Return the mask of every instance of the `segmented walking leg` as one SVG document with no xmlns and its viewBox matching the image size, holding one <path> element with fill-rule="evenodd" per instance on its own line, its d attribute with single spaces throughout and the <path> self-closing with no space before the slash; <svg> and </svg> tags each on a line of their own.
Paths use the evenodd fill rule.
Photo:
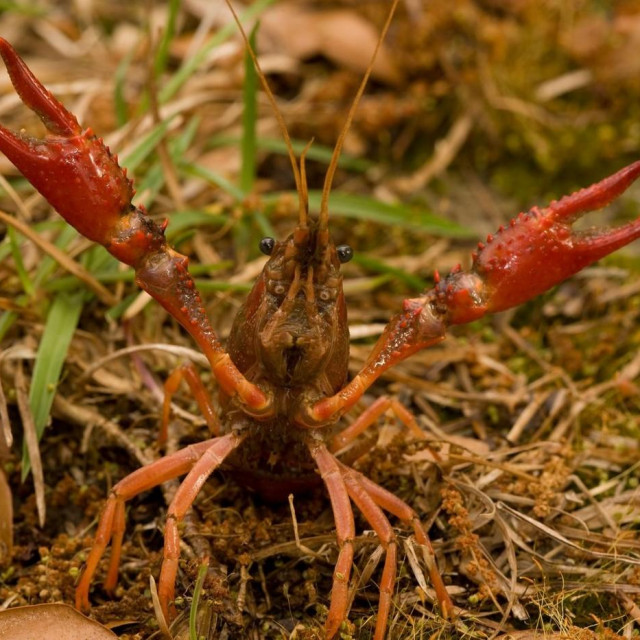
<svg viewBox="0 0 640 640">
<path fill-rule="evenodd" d="M 124 478 L 114 486 L 102 512 L 95 536 L 94 542 L 88 557 L 85 569 L 76 589 L 76 608 L 89 610 L 89 589 L 100 560 L 110 541 L 113 537 L 112 552 L 105 587 L 108 591 L 113 590 L 116 584 L 124 528 L 125 502 L 141 493 L 188 472 L 201 457 L 215 442 L 230 437 L 225 435 L 223 438 L 213 438 L 187 447 L 173 454 L 151 463 L 135 471 Z"/>
<path fill-rule="evenodd" d="M 386 632 L 391 603 L 394 591 L 397 568 L 397 548 L 395 535 L 387 517 L 367 492 L 360 481 L 356 472 L 340 464 L 343 477 L 350 497 L 374 530 L 385 550 L 386 556 L 379 588 L 380 595 L 374 640 L 383 640 Z"/>
<path fill-rule="evenodd" d="M 396 516 L 404 523 L 412 526 L 417 541 L 423 548 L 425 562 L 428 570 L 430 579 L 435 591 L 436 595 L 443 617 L 451 619 L 453 612 L 453 604 L 445 586 L 437 566 L 434 551 L 428 536 L 416 512 L 406 502 L 375 483 L 362 474 L 341 464 L 342 468 L 351 471 L 378 506 Z"/>
<path fill-rule="evenodd" d="M 186 362 L 175 368 L 164 384 L 164 396 L 161 425 L 158 443 L 163 445 L 166 441 L 171 408 L 171 401 L 182 380 L 186 381 L 213 436 L 220 436 L 220 422 L 210 398 L 210 394 L 205 387 L 193 362 Z"/>
<path fill-rule="evenodd" d="M 338 462 L 328 450 L 325 445 L 319 442 L 314 442 L 308 445 L 329 494 L 336 526 L 336 533 L 339 549 L 339 553 L 334 572 L 329 611 L 325 625 L 326 639 L 330 640 L 334 637 L 347 614 L 348 604 L 348 586 L 353 560 L 353 540 L 355 536 L 355 530 L 354 517 L 347 490 Z"/>
<path fill-rule="evenodd" d="M 413 415 L 395 398 L 387 396 L 381 396 L 370 405 L 353 423 L 337 434 L 332 438 L 329 444 L 329 448 L 332 454 L 348 445 L 373 424 L 381 416 L 388 410 L 391 409 L 395 417 L 418 439 L 424 439 L 425 435 L 417 423 Z"/>
<path fill-rule="evenodd" d="M 158 587 L 159 600 L 165 616 L 170 620 L 175 618 L 176 612 L 173 604 L 180 551 L 180 538 L 178 526 L 212 472 L 216 470 L 228 455 L 241 444 L 246 436 L 233 433 L 215 439 L 209 447 L 195 463 L 179 487 L 169 507 L 166 522 L 164 552 L 163 560 Z"/>
</svg>

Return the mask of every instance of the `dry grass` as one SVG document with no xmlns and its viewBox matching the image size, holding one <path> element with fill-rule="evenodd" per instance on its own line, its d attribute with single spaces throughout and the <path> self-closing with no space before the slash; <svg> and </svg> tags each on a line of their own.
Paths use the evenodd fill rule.
<svg viewBox="0 0 640 640">
<path fill-rule="evenodd" d="M 357 468 L 413 505 L 429 527 L 441 568 L 459 610 L 455 623 L 445 623 L 438 615 L 419 554 L 408 532 L 398 529 L 403 550 L 389 638 L 527 636 L 537 632 L 572 637 L 639 634 L 640 616 L 640 428 L 638 390 L 640 293 L 637 251 L 633 246 L 521 309 L 453 331 L 446 343 L 412 357 L 377 384 L 366 400 L 390 391 L 415 412 L 430 444 L 415 442 L 389 418 L 369 435 L 370 445 Z M 371 161 L 369 168 L 341 170 L 336 195 L 365 194 L 384 202 L 401 201 L 457 222 L 471 237 L 483 237 L 519 210 L 589 183 L 636 159 L 640 142 L 637 60 L 640 4 L 629 0 L 605 12 L 596 1 L 420 3 L 406 0 L 392 27 L 383 61 L 358 113 L 345 151 Z M 153 88 L 148 76 L 166 4 L 82 2 L 68 10 L 43 1 L 36 16 L 14 8 L 0 15 L 0 34 L 14 43 L 43 82 L 126 158 L 161 118 L 174 114 L 163 142 L 137 164 L 138 197 L 155 217 L 187 210 L 212 217 L 198 228 L 173 218 L 174 239 L 196 264 L 223 265 L 215 274 L 201 274 L 213 324 L 225 337 L 233 314 L 262 264 L 256 247 L 267 223 L 280 238 L 290 229 L 294 207 L 288 194 L 293 184 L 284 157 L 261 146 L 251 196 L 216 186 L 180 165 L 181 157 L 240 186 L 241 145 L 211 139 L 241 134 L 243 47 L 237 35 L 216 49 L 182 87 L 155 110 L 148 107 L 149 91 L 160 96 L 209 33 L 231 20 L 222 3 L 183 3 L 169 52 L 169 64 Z M 29 376 L 50 305 L 60 293 L 80 286 L 59 267 L 28 291 L 44 259 L 40 249 L 23 241 L 19 259 L 6 250 L 0 263 L 0 308 L 15 318 L 2 331 L 0 365 L 14 441 L 10 449 L 0 436 L 0 456 L 14 497 L 14 548 L 0 572 L 0 606 L 71 599 L 102 502 L 113 482 L 158 455 L 155 445 L 161 381 L 182 355 L 160 347 L 132 353 L 124 347 L 152 343 L 191 346 L 169 318 L 137 295 L 131 281 L 79 257 L 87 243 L 69 240 L 65 251 L 84 265 L 121 305 L 105 319 L 109 306 L 88 294 L 67 356 L 48 428 L 39 444 L 44 481 L 20 483 L 24 406 L 20 370 Z M 332 519 L 323 493 L 294 500 L 297 541 L 289 505 L 265 505 L 222 475 L 209 482 L 187 522 L 178 589 L 187 615 L 202 556 L 213 558 L 199 606 L 203 636 L 213 638 L 319 638 L 336 556 Z M 363 258 L 344 269 L 353 339 L 351 372 L 358 371 L 380 326 L 433 270 L 468 263 L 469 243 L 418 225 L 387 224 L 375 208 L 366 220 L 336 215 L 332 232 Z M 332 146 L 367 57 L 339 32 L 357 14 L 380 26 L 386 4 L 341 2 L 347 13 L 328 18 L 336 40 L 303 59 L 303 44 L 278 34 L 277 25 L 300 18 L 293 6 L 280 3 L 275 27 L 265 16 L 258 48 L 292 136 L 303 143 L 315 136 L 315 147 Z M 122 638 L 151 638 L 157 629 L 149 593 L 149 576 L 158 576 L 164 509 L 173 485 L 131 501 L 120 586 L 112 599 L 96 587 L 94 615 L 113 623 Z M 366 531 L 357 538 L 354 604 L 342 637 L 368 639 L 374 627 L 380 554 L 375 537 Z M 6 192 L 1 204 L 48 240 L 60 240 L 60 227 L 42 200 L 16 179 L 20 209 Z M 205 433 L 185 395 L 168 450 Z M 13 129 L 36 127 L 5 81 L 0 121 Z M 602 220 L 636 217 L 640 191 L 636 188 Z M 260 99 L 258 140 L 277 138 L 273 116 Z M 322 159 L 308 163 L 314 189 L 326 166 Z M 172 147 L 190 125 L 195 133 L 184 152 Z M 35 496 L 46 497 L 47 521 L 39 527 Z M 14 176 L 14 169 L 1 157 L 0 174 Z M 186 619 L 178 623 L 177 638 L 188 638 Z M 330 10 L 334 3 L 316 2 L 318 11 Z"/>
</svg>

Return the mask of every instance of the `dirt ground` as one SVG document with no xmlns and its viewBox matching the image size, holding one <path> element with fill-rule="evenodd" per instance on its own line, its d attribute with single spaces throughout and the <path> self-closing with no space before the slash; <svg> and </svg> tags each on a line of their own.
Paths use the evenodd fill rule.
<svg viewBox="0 0 640 640">
<path fill-rule="evenodd" d="M 399 543 L 399 568 L 387 637 L 396 639 L 555 635 L 565 637 L 637 637 L 640 629 L 640 324 L 640 250 L 636 242 L 522 307 L 450 331 L 448 339 L 387 371 L 341 424 L 347 424 L 376 398 L 388 393 L 414 414 L 426 439 L 416 440 L 391 414 L 380 419 L 343 455 L 362 473 L 409 503 L 429 533 L 441 573 L 456 607 L 455 620 L 443 620 L 411 529 L 391 518 Z M 593 183 L 640 158 L 640 2 L 475 0 L 447 3 L 402 0 L 344 145 L 345 160 L 335 177 L 331 228 L 336 244 L 350 244 L 356 257 L 343 268 L 351 334 L 350 376 L 357 374 L 386 321 L 433 281 L 434 269 L 469 268 L 473 245 L 518 213 Z M 188 337 L 160 306 L 141 297 L 130 273 L 68 229 L 3 156 L 0 209 L 31 227 L 34 238 L 0 220 L 0 462 L 0 610 L 55 601 L 71 604 L 104 501 L 114 483 L 153 459 L 210 436 L 187 389 L 178 392 L 167 445 L 161 451 L 157 441 L 163 381 L 183 358 L 192 357 L 212 390 L 211 375 Z M 274 114 L 260 91 L 257 114 L 250 116 L 243 43 L 223 2 L 77 2 L 64 6 L 45 0 L 6 8 L 0 16 L 0 35 L 11 42 L 46 86 L 118 153 L 153 219 L 169 219 L 169 240 L 188 256 L 212 324 L 223 340 L 264 260 L 257 245 L 265 234 L 284 239 L 297 218 L 291 169 Z M 222 470 L 208 480 L 184 522 L 173 638 L 189 638 L 189 612 L 197 610 L 197 637 L 240 639 L 322 638 L 337 554 L 331 505 L 323 488 L 295 495 L 291 503 L 267 503 Z M 256 44 L 260 60 L 298 153 L 313 139 L 306 161 L 313 213 L 331 152 L 390 6 L 385 0 L 274 2 L 261 12 Z M 161 637 L 152 592 L 160 570 L 166 509 L 179 483 L 175 480 L 129 501 L 118 586 L 111 595 L 101 587 L 109 562 L 103 559 L 91 595 L 91 615 L 126 640 Z M 367 524 L 357 516 L 351 611 L 340 638 L 373 638 L 384 552 Z M 19 101 L 6 76 L 0 80 L 0 123 L 43 136 L 42 126 Z M 585 225 L 620 225 L 639 216 L 639 184 Z M 38 239 L 54 243 L 92 275 L 80 281 Z M 68 348 L 43 355 L 44 336 L 74 328 Z M 46 357 L 61 367 L 53 382 L 36 382 L 36 363 Z M 45 428 L 39 442 L 33 433 L 40 421 Z M 255 150 L 245 140 L 255 126 Z M 22 478 L 27 459 L 35 471 Z"/>
</svg>

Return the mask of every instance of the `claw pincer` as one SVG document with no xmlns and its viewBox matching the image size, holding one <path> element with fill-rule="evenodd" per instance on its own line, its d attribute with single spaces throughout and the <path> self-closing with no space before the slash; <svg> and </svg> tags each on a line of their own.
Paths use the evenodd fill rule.
<svg viewBox="0 0 640 640">
<path fill-rule="evenodd" d="M 12 82 L 24 103 L 35 112 L 49 131 L 47 138 L 42 140 L 15 133 L 0 125 L 0 149 L 61 215 L 89 239 L 102 244 L 107 243 L 121 214 L 130 210 L 133 193 L 132 185 L 102 142 L 88 129 L 83 131 L 74 116 L 62 106 L 36 78 L 8 42 L 0 38 L 0 53 L 5 63 Z"/>
<path fill-rule="evenodd" d="M 449 324 L 461 324 L 480 318 L 485 314 L 504 310 L 518 305 L 542 293 L 596 261 L 640 237 L 640 218 L 614 229 L 572 230 L 571 225 L 585 213 L 605 206 L 623 193 L 640 174 L 640 160 L 597 183 L 552 203 L 542 209 L 535 207 L 528 212 L 519 214 L 506 228 L 501 227 L 495 236 L 488 236 L 486 243 L 479 243 L 477 252 L 473 254 L 473 264 L 470 272 L 454 271 L 446 278 L 436 284 L 435 291 L 439 302 L 444 305 Z"/>
<path fill-rule="evenodd" d="M 582 214 L 605 206 L 621 195 L 640 175 L 640 160 L 595 184 L 552 203 L 542 209 L 535 207 L 526 213 L 522 213 L 479 246 L 469 271 L 463 271 L 459 266 L 442 280 L 436 272 L 434 287 L 415 298 L 405 300 L 402 311 L 392 318 L 374 347 L 363 368 L 338 394 L 319 400 L 300 415 L 300 422 L 309 426 L 316 425 L 331 416 L 343 414 L 359 400 L 365 390 L 386 370 L 417 351 L 443 341 L 448 326 L 472 322 L 487 314 L 509 309 L 535 297 L 596 261 L 640 237 L 640 218 L 614 229 L 575 231 L 570 227 Z"/>
<path fill-rule="evenodd" d="M 38 80 L 8 42 L 0 37 L 0 52 L 12 82 L 23 102 L 36 113 L 46 127 L 49 135 L 43 140 L 13 132 L 0 125 L 0 149 L 67 222 L 87 238 L 104 246 L 114 257 L 135 269 L 137 283 L 161 304 L 192 335 L 207 357 L 223 388 L 237 395 L 256 415 L 270 410 L 270 401 L 259 388 L 245 380 L 224 351 L 205 314 L 202 302 L 187 268 L 188 258 L 169 247 L 164 236 L 166 224 L 158 225 L 147 216 L 145 210 L 132 204 L 134 189 L 124 170 L 118 164 L 117 159 L 90 129 L 82 130 L 77 120 Z"/>
</svg>

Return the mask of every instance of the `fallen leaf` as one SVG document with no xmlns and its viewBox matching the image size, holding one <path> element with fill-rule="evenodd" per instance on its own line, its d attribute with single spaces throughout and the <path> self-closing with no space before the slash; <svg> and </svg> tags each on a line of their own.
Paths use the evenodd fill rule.
<svg viewBox="0 0 640 640">
<path fill-rule="evenodd" d="M 118 640 L 116 635 L 95 621 L 84 616 L 71 606 L 59 603 L 11 608 L 0 612 L 0 638 L 10 640 L 40 640 L 50 638 L 57 640 Z"/>
<path fill-rule="evenodd" d="M 379 37 L 379 31 L 375 26 L 352 10 L 312 10 L 291 1 L 272 6 L 261 16 L 259 37 L 267 39 L 270 43 L 270 48 L 280 53 L 284 53 L 296 59 L 303 59 L 321 55 L 362 75 L 369 64 Z M 378 53 L 372 69 L 372 77 L 380 81 L 395 85 L 401 82 L 401 74 L 394 62 L 390 52 L 383 44 Z"/>
</svg>

